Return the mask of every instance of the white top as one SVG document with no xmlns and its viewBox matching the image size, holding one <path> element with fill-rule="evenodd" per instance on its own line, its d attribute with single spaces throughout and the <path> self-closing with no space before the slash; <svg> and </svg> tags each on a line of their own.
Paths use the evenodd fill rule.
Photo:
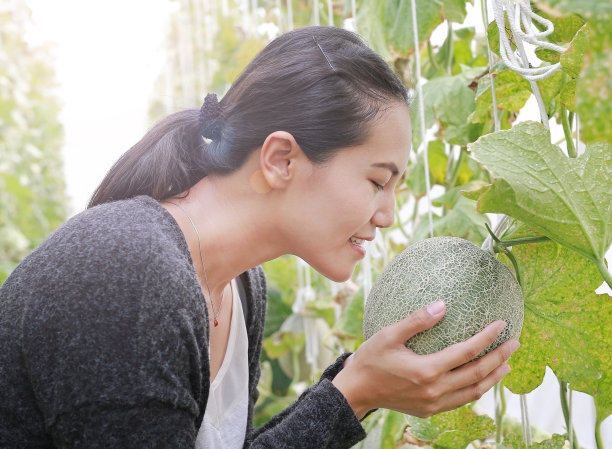
<svg viewBox="0 0 612 449">
<path fill-rule="evenodd" d="M 245 441 L 248 412 L 248 340 L 242 307 L 234 279 L 232 285 L 232 313 L 229 338 L 225 355 L 219 371 L 210 387 L 209 395 L 203 421 L 198 433 L 196 443 L 196 449 L 241 449 Z"/>
</svg>

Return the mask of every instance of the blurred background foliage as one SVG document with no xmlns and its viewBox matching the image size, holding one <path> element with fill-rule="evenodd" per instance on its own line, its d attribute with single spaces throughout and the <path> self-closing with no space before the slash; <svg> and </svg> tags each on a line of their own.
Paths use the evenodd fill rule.
<svg viewBox="0 0 612 449">
<path fill-rule="evenodd" d="M 31 19 L 29 9 L 24 1 L 0 2 L 0 285 L 20 261 L 66 219 L 68 202 L 66 195 L 61 151 L 64 133 L 59 118 L 61 103 L 56 94 L 56 84 L 53 64 L 48 48 L 32 46 L 25 41 L 26 29 Z"/>
</svg>

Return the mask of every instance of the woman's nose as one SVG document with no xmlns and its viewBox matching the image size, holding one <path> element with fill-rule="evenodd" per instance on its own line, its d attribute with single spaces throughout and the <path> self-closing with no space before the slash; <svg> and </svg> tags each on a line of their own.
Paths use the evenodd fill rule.
<svg viewBox="0 0 612 449">
<path fill-rule="evenodd" d="M 395 197 L 393 192 L 389 192 L 389 194 L 385 195 L 383 202 L 377 210 L 372 218 L 372 222 L 376 227 L 385 228 L 392 226 L 394 222 Z"/>
</svg>

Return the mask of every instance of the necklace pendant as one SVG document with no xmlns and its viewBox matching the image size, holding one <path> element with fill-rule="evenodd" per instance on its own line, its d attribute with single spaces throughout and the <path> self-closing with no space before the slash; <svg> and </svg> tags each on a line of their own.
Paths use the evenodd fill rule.
<svg viewBox="0 0 612 449">
<path fill-rule="evenodd" d="M 214 322 L 214 326 L 217 327 L 218 325 L 219 324 L 217 319 L 215 319 Z"/>
</svg>

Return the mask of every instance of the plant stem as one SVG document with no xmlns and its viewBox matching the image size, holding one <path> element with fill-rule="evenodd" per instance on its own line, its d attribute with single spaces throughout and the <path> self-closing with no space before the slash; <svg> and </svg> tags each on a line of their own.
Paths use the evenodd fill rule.
<svg viewBox="0 0 612 449">
<path fill-rule="evenodd" d="M 612 276 L 605 265 L 603 259 L 597 259 L 595 262 L 604 280 L 608 285 L 611 289 L 612 287 Z"/>
<path fill-rule="evenodd" d="M 448 46 L 447 61 L 446 68 L 449 75 L 453 74 L 452 73 L 453 53 L 453 35 L 452 22 L 449 20 L 447 20 L 448 26 Z"/>
<path fill-rule="evenodd" d="M 428 39 L 427 44 L 428 55 L 432 65 L 436 72 L 440 72 L 440 67 L 435 57 L 435 56 L 432 45 L 430 39 L 429 41 Z"/>
<path fill-rule="evenodd" d="M 495 394 L 499 396 L 500 400 L 500 404 L 495 413 L 495 421 L 497 426 L 496 435 L 496 441 L 499 445 L 502 439 L 503 433 L 503 417 L 506 411 L 506 404 L 503 383 L 499 382 L 495 387 Z"/>
<path fill-rule="evenodd" d="M 528 244 L 535 243 L 551 241 L 548 237 L 544 236 L 540 236 L 538 237 L 529 237 L 514 239 L 503 240 L 498 243 L 505 247 L 514 246 L 524 244 Z"/>
<path fill-rule="evenodd" d="M 466 156 L 466 152 L 462 146 L 459 156 L 452 169 L 451 176 L 447 184 L 447 188 L 451 188 L 456 185 L 459 174 L 460 168 L 464 161 Z M 451 153 L 450 158 L 452 155 L 452 151 Z"/>
<path fill-rule="evenodd" d="M 598 420 L 596 420 L 595 429 L 595 435 L 596 445 L 597 449 L 605 449 L 605 447 L 602 440 L 601 433 L 601 422 Z"/>
<path fill-rule="evenodd" d="M 567 111 L 565 108 L 561 108 L 560 111 L 561 120 L 566 142 L 568 154 L 570 158 L 576 158 L 577 154 L 573 141 L 572 134 L 567 115 Z"/>
<path fill-rule="evenodd" d="M 570 429 L 571 425 L 570 420 L 570 412 L 567 400 L 567 383 L 559 380 L 560 388 L 560 396 L 562 409 L 568 433 L 568 441 L 569 439 Z M 570 445 L 570 449 L 579 449 L 579 446 L 575 431 L 574 431 L 573 426 L 571 430 L 573 440 L 569 441 Z"/>
</svg>

